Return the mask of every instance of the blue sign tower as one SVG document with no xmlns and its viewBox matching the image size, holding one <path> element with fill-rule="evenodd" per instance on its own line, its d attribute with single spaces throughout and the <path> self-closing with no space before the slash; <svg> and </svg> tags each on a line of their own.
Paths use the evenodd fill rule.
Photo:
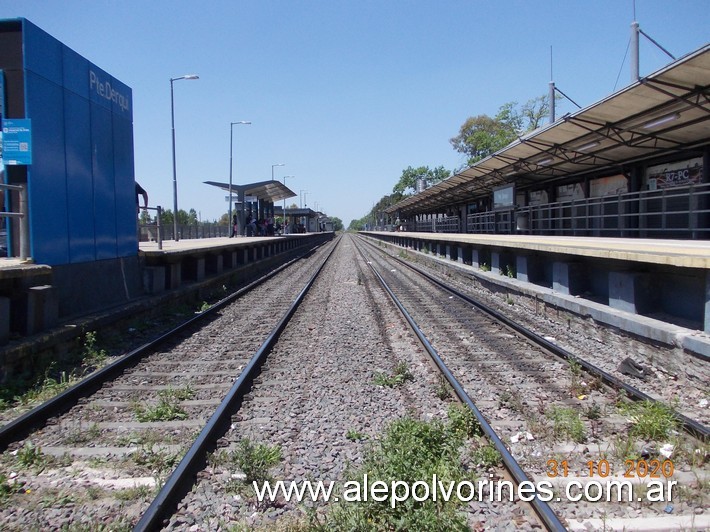
<svg viewBox="0 0 710 532">
<path fill-rule="evenodd" d="M 29 146 L 16 137 L 18 152 L 10 159 L 5 154 L 7 181 L 11 184 L 26 184 L 29 192 L 30 252 L 35 262 L 52 265 L 72 264 L 100 260 L 137 256 L 132 117 L 132 92 L 130 88 L 25 19 L 0 20 L 0 67 L 5 73 L 6 103 L 3 122 L 31 119 L 31 152 L 20 150 Z M 15 135 L 27 134 L 20 128 L 13 131 Z M 6 165 L 11 159 L 16 165 Z"/>
<path fill-rule="evenodd" d="M 52 284 L 58 296 L 60 315 L 68 315 L 131 299 L 143 293 L 137 240 L 132 113 L 132 92 L 129 87 L 27 20 L 19 19 L 0 20 L 0 70 L 4 75 L 5 100 L 1 113 L 6 132 L 5 146 L 14 153 L 5 153 L 4 179 L 5 184 L 26 186 L 29 227 L 29 255 L 34 262 L 52 266 Z M 19 256 L 20 242 L 19 221 L 10 217 L 7 227 L 8 256 Z M 6 211 L 17 211 L 19 200 L 16 192 L 5 192 Z M 12 298 L 16 294 L 0 294 Z"/>
</svg>

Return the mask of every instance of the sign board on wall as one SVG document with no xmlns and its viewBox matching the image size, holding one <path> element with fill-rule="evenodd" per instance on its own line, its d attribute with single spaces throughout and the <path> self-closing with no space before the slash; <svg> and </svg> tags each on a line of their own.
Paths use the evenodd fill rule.
<svg viewBox="0 0 710 532">
<path fill-rule="evenodd" d="M 5 165 L 32 165 L 32 159 L 31 119 L 4 119 L 2 122 L 2 160 Z"/>
<path fill-rule="evenodd" d="M 590 198 L 602 197 L 618 195 L 628 192 L 628 181 L 626 177 L 621 174 L 590 180 Z"/>
<path fill-rule="evenodd" d="M 514 191 L 514 185 L 508 185 L 494 190 L 493 195 L 494 209 L 509 208 L 514 205 L 514 200 L 515 196 Z"/>
<path fill-rule="evenodd" d="M 689 160 L 649 167 L 646 174 L 647 186 L 649 190 L 663 189 L 678 186 L 685 186 L 700 183 L 702 179 L 703 163 L 702 158 L 699 157 Z"/>
<path fill-rule="evenodd" d="M 557 201 L 565 201 L 580 200 L 585 198 L 584 190 L 581 183 L 571 183 L 573 184 L 562 185 L 557 187 Z"/>
</svg>

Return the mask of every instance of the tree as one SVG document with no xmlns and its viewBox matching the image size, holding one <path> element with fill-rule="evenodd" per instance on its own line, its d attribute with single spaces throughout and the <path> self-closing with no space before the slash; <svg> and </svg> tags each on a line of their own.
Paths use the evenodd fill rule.
<svg viewBox="0 0 710 532">
<path fill-rule="evenodd" d="M 147 225 L 153 223 L 151 216 L 149 211 L 145 209 L 141 209 L 140 211 L 139 218 L 139 223 L 142 225 Z"/>
<path fill-rule="evenodd" d="M 484 115 L 468 118 L 462 125 L 457 136 L 449 140 L 455 150 L 468 156 L 468 165 L 472 165 L 490 155 L 502 149 L 523 134 L 540 127 L 543 118 L 549 114 L 549 97 L 541 96 L 528 101 L 519 111 L 516 102 L 507 103 L 500 107 L 498 112 L 494 118 Z"/>
<path fill-rule="evenodd" d="M 401 196 L 406 195 L 409 189 L 412 193 L 417 191 L 417 179 L 425 179 L 429 185 L 437 183 L 449 177 L 451 173 L 442 166 L 432 169 L 427 166 L 422 166 L 415 168 L 410 166 L 403 170 L 398 182 L 393 188 L 393 195 L 399 194 Z"/>
<path fill-rule="evenodd" d="M 344 228 L 343 223 L 341 219 L 337 217 L 330 217 L 331 221 L 333 225 L 333 230 L 336 231 L 340 231 Z"/>
</svg>

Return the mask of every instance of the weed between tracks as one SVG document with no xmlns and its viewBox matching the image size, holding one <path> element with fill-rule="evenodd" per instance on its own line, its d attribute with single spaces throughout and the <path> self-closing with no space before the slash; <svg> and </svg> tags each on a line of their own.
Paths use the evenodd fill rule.
<svg viewBox="0 0 710 532">
<path fill-rule="evenodd" d="M 407 363 L 403 361 L 399 361 L 396 365 L 392 374 L 390 375 L 380 372 L 375 373 L 374 378 L 374 384 L 380 386 L 389 387 L 391 388 L 400 386 L 406 382 L 414 380 L 414 376 L 409 369 Z"/>
<path fill-rule="evenodd" d="M 448 410 L 448 421 L 423 421 L 405 417 L 391 423 L 380 438 L 366 443 L 364 459 L 360 467 L 349 466 L 333 493 L 340 498 L 325 509 L 317 509 L 317 504 L 304 507 L 305 517 L 294 519 L 288 514 L 279 521 L 269 521 L 268 530 L 310 531 L 381 530 L 430 530 L 435 531 L 468 530 L 464 504 L 455 496 L 446 501 L 441 498 L 416 500 L 412 497 L 392 507 L 390 500 L 380 501 L 371 500 L 354 502 L 352 485 L 348 488 L 347 481 L 362 481 L 366 474 L 369 486 L 381 481 L 390 486 L 394 480 L 404 482 L 413 487 L 417 481 L 430 483 L 434 474 L 444 483 L 476 480 L 476 470 L 487 470 L 500 464 L 500 455 L 492 446 L 478 438 L 481 430 L 470 410 L 465 405 L 451 404 Z M 237 468 L 245 473 L 245 479 L 237 486 L 230 487 L 242 494 L 249 492 L 252 479 L 270 479 L 268 469 L 277 463 L 281 456 L 280 449 L 243 440 L 238 449 L 231 453 L 222 452 L 209 459 L 213 467 Z M 360 434 L 351 429 L 346 436 L 351 439 Z M 238 525 L 230 530 L 247 530 Z M 246 472 L 254 467 L 257 472 Z M 247 529 L 254 529 L 251 523 Z"/>
<path fill-rule="evenodd" d="M 178 420 L 182 420 L 188 417 L 187 413 L 180 404 L 180 401 L 188 400 L 193 398 L 195 394 L 194 390 L 188 385 L 179 389 L 169 388 L 158 393 L 158 403 L 147 408 L 137 401 L 132 402 L 131 408 L 139 422 L 148 422 Z"/>
</svg>

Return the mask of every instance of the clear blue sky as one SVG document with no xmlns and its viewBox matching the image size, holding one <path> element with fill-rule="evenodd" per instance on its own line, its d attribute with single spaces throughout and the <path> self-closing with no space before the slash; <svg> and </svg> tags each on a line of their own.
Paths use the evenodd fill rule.
<svg viewBox="0 0 710 532">
<path fill-rule="evenodd" d="M 230 121 L 251 120 L 254 124 L 234 126 L 234 183 L 271 180 L 272 164 L 286 163 L 274 169 L 276 178 L 293 175 L 286 183 L 297 194 L 307 189 L 306 203 L 348 222 L 365 215 L 376 201 L 392 190 L 406 166 L 459 167 L 465 161 L 448 143 L 468 116 L 494 114 L 506 101 L 523 103 L 548 91 L 551 45 L 556 86 L 584 107 L 629 84 L 629 58 L 624 61 L 633 17 L 633 0 L 500 1 L 482 0 L 207 0 L 199 3 L 193 0 L 0 0 L 0 18 L 25 17 L 132 88 L 134 107 L 135 174 L 138 181 L 149 191 L 151 204 L 172 208 L 172 182 L 169 78 L 196 73 L 200 80 L 175 82 L 177 165 L 180 209 L 196 208 L 203 220 L 214 220 L 227 211 L 224 192 L 203 184 L 205 180 L 228 181 Z M 636 17 L 642 29 L 678 58 L 707 43 L 710 36 L 710 2 L 706 0 L 636 0 Z M 668 63 L 668 56 L 641 37 L 641 75 L 647 75 Z M 558 116 L 575 109 L 569 102 L 558 109 Z"/>
</svg>

